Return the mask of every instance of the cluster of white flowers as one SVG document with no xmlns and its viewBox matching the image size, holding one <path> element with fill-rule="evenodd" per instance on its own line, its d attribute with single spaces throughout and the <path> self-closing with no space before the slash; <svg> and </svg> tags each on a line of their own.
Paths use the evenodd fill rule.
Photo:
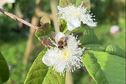
<svg viewBox="0 0 126 84">
<path fill-rule="evenodd" d="M 85 24 L 86 24 L 91 27 L 95 27 L 96 25 L 96 21 L 95 23 L 93 18 L 92 20 L 92 15 L 88 13 L 90 12 L 84 7 L 78 6 L 80 7 L 76 7 L 73 5 L 71 5 L 63 8 L 59 6 L 58 7 L 59 13 L 58 11 L 59 19 L 63 19 L 67 22 L 67 26 L 68 30 L 72 31 L 74 29 L 80 27 L 81 23 L 82 21 L 84 25 Z"/>
<path fill-rule="evenodd" d="M 49 48 L 42 59 L 43 63 L 47 65 L 48 66 L 53 67 L 53 69 L 54 69 L 58 72 L 62 73 L 66 71 L 71 72 L 81 67 L 81 57 L 83 53 L 84 49 L 85 48 L 81 48 L 77 46 L 81 43 L 78 40 L 77 42 L 77 38 L 72 35 L 67 35 L 67 37 L 64 33 L 58 32 L 60 33 L 56 33 L 55 37 L 55 41 L 53 41 L 51 40 L 54 45 L 55 45 L 55 47 L 51 47 L 50 50 Z M 83 6 L 76 7 L 72 5 L 68 6 L 63 8 L 58 6 L 58 11 L 59 19 L 64 19 L 66 21 L 67 25 L 67 30 L 71 31 L 81 26 L 81 21 L 84 25 L 85 24 L 91 27 L 95 27 L 96 26 L 96 22 L 94 22 L 93 18 L 92 20 L 92 16 L 89 13 L 86 8 L 82 7 Z"/>
<path fill-rule="evenodd" d="M 15 3 L 15 0 L 0 0 L 0 8 L 3 8 L 4 5 L 8 3 Z"/>
<path fill-rule="evenodd" d="M 81 67 L 81 56 L 83 52 L 84 49 L 78 47 L 79 43 L 73 35 L 68 35 L 67 38 L 68 38 L 66 42 L 67 42 L 67 46 L 66 46 L 62 49 L 57 48 L 59 47 L 54 47 L 48 50 L 42 59 L 43 63 L 47 65 L 47 66 L 51 66 L 58 72 L 63 73 L 65 71 L 70 71 L 70 72 L 75 70 L 77 67 L 77 69 Z M 66 36 L 62 33 L 60 32 L 58 33 L 57 33 L 55 37 L 59 39 L 61 39 L 63 35 L 64 36 Z"/>
</svg>

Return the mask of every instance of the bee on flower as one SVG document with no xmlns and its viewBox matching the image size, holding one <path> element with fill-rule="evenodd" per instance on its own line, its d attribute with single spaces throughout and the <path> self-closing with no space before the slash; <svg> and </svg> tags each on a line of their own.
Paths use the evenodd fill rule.
<svg viewBox="0 0 126 84">
<path fill-rule="evenodd" d="M 70 5 L 66 7 L 61 8 L 63 7 L 58 6 L 58 11 L 59 19 L 62 19 L 66 21 L 68 30 L 71 31 L 76 28 L 80 27 L 81 25 L 81 21 L 84 25 L 85 24 L 91 27 L 95 27 L 97 23 L 93 21 L 95 20 L 91 17 L 93 17 L 90 13 L 86 8 L 81 6 L 81 5 L 78 7 L 77 7 L 73 5 Z"/>
<path fill-rule="evenodd" d="M 47 50 L 47 51 L 42 59 L 43 63 L 50 67 L 52 67 L 58 72 L 62 73 L 66 71 L 71 72 L 72 72 L 76 69 L 79 69 L 81 66 L 81 55 L 83 54 L 84 48 L 81 48 L 77 46 L 80 45 L 80 42 L 75 39 L 77 38 L 72 35 L 65 36 L 63 33 L 59 32 L 60 33 L 56 33 L 55 37 L 54 40 L 55 38 L 55 43 L 52 43 L 56 46 L 54 47 L 53 47 Z"/>
</svg>

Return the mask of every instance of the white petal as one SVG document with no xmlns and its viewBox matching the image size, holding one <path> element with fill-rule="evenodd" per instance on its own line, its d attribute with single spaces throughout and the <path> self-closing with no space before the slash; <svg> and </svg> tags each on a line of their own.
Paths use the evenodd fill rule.
<svg viewBox="0 0 126 84">
<path fill-rule="evenodd" d="M 73 35 L 69 35 L 68 37 L 67 44 L 68 48 L 73 49 L 74 49 L 78 48 L 78 44 L 79 45 L 77 40 L 76 39 Z"/>
<path fill-rule="evenodd" d="M 85 19 L 82 19 L 83 24 L 86 24 L 91 27 L 95 27 L 97 24 L 97 23 L 93 21 L 93 20 L 90 16 L 86 16 L 86 17 L 83 18 Z"/>
<path fill-rule="evenodd" d="M 0 4 L 0 9 L 4 8 L 2 7 L 4 6 Z"/>
<path fill-rule="evenodd" d="M 47 66 L 51 66 L 54 65 L 57 59 L 58 55 L 58 49 L 56 48 L 51 48 L 53 49 L 49 49 L 43 57 L 42 59 L 43 63 L 47 65 Z"/>
<path fill-rule="evenodd" d="M 81 62 L 80 58 L 76 56 L 72 56 L 69 60 L 69 61 L 66 66 L 67 70 L 70 71 L 75 71 L 73 70 L 77 69 L 81 67 Z"/>
<path fill-rule="evenodd" d="M 47 65 L 48 66 L 52 66 L 53 65 L 52 61 L 45 56 L 42 58 L 43 63 Z"/>
<path fill-rule="evenodd" d="M 67 23 L 68 30 L 71 31 L 76 28 L 80 26 L 81 24 L 81 23 L 78 19 L 74 19 L 68 22 Z"/>
<path fill-rule="evenodd" d="M 3 8 L 3 5 L 6 4 L 6 1 L 4 1 L 0 0 L 0 8 Z"/>
<path fill-rule="evenodd" d="M 85 7 L 80 7 L 82 6 L 77 7 L 73 5 L 65 7 L 64 8 L 60 7 L 58 7 L 59 12 L 57 13 L 59 13 L 59 17 L 60 19 L 64 19 L 67 23 L 67 27 L 69 31 L 70 29 L 70 31 L 81 26 L 81 22 L 82 20 L 83 24 L 85 24 L 91 27 L 95 27 L 97 23 L 93 21 L 95 20 L 92 19 L 92 16 L 87 10 Z"/>
<path fill-rule="evenodd" d="M 15 0 L 8 0 L 8 3 L 15 3 Z"/>
<path fill-rule="evenodd" d="M 92 18 L 92 16 L 86 8 L 82 7 L 79 8 L 81 13 L 80 18 L 80 20 L 84 23 L 82 24 L 86 24 L 91 27 L 95 27 L 97 23 L 93 21 L 95 20 Z"/>
<path fill-rule="evenodd" d="M 56 44 L 62 37 L 66 37 L 65 36 L 62 32 L 57 32 L 59 33 L 56 33 L 55 38 Z"/>
<path fill-rule="evenodd" d="M 0 0 L 0 8 L 4 8 L 2 7 L 7 3 L 15 3 L 15 0 Z"/>
<path fill-rule="evenodd" d="M 65 70 L 65 63 L 60 63 L 62 62 L 59 63 L 54 66 L 54 67 L 57 72 L 63 73 Z"/>
<path fill-rule="evenodd" d="M 73 70 L 77 69 L 81 67 L 81 59 L 80 59 L 83 52 L 83 49 L 79 48 L 78 45 L 78 41 L 75 39 L 77 38 L 72 35 L 68 35 L 67 46 L 64 47 L 64 49 L 60 49 L 56 47 L 54 48 L 49 49 L 44 56 L 42 60 L 44 64 L 48 65 L 46 66 L 51 66 L 58 72 L 63 73 L 65 71 L 75 71 Z"/>
</svg>

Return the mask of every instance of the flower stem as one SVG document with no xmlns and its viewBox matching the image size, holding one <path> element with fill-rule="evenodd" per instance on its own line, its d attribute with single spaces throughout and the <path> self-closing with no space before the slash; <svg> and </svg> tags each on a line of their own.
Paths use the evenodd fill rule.
<svg viewBox="0 0 126 84">
<path fill-rule="evenodd" d="M 73 84 L 73 81 L 71 72 L 66 72 L 66 77 L 65 84 Z"/>
<path fill-rule="evenodd" d="M 66 33 L 68 31 L 66 27 L 63 31 L 63 33 Z"/>
</svg>

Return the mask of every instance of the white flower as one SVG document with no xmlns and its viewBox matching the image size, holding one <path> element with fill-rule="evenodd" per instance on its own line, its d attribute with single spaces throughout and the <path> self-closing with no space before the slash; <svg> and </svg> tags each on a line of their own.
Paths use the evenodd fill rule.
<svg viewBox="0 0 126 84">
<path fill-rule="evenodd" d="M 88 10 L 84 7 L 78 6 L 80 7 L 76 7 L 72 5 L 68 6 L 63 8 L 58 6 L 58 9 L 59 13 L 58 11 L 59 17 L 59 19 L 64 19 L 67 23 L 68 30 L 72 31 L 74 29 L 78 27 L 80 27 L 82 21 L 84 23 L 82 24 L 86 24 L 91 27 L 95 27 L 96 26 L 96 22 L 93 21 L 92 17 L 89 13 L 89 11 L 86 11 Z"/>
<path fill-rule="evenodd" d="M 117 25 L 113 25 L 110 29 L 110 33 L 113 34 L 115 34 L 119 32 L 120 30 L 119 26 Z"/>
<path fill-rule="evenodd" d="M 66 46 L 62 49 L 57 48 L 59 47 L 54 47 L 48 50 L 47 51 L 43 58 L 42 59 L 43 63 L 47 65 L 48 66 L 52 67 L 58 72 L 62 73 L 66 71 L 70 71 L 69 72 L 76 70 L 74 69 L 77 69 L 81 67 L 81 55 L 83 54 L 83 50 L 85 50 L 78 47 L 79 41 L 77 41 L 75 37 L 72 35 L 68 35 L 67 38 L 68 38 L 67 41 L 67 46 Z"/>
<path fill-rule="evenodd" d="M 0 8 L 4 8 L 2 7 L 7 3 L 15 3 L 15 0 L 0 0 Z"/>
</svg>

